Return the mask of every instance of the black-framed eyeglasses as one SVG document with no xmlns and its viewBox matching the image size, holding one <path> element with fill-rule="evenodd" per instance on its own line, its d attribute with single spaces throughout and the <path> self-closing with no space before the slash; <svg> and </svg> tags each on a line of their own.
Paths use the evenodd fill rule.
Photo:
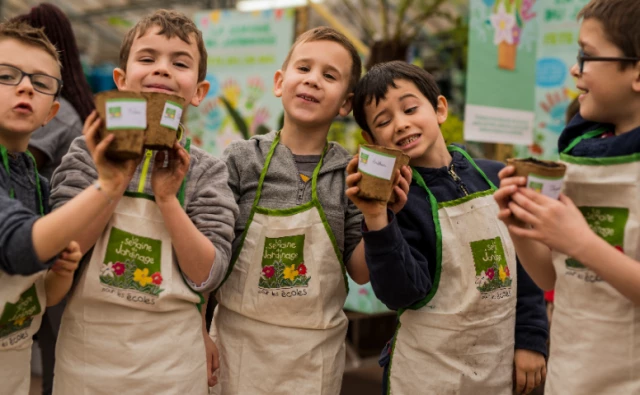
<svg viewBox="0 0 640 395">
<path fill-rule="evenodd" d="M 584 50 L 580 49 L 577 58 L 577 62 L 581 74 L 583 73 L 584 63 L 588 61 L 594 61 L 615 62 L 639 62 L 640 58 L 628 57 L 603 57 L 589 56 L 585 55 Z"/>
<path fill-rule="evenodd" d="M 25 76 L 29 77 L 31 84 L 36 91 L 47 95 L 56 96 L 60 93 L 63 84 L 62 80 L 46 74 L 36 73 L 27 73 L 13 66 L 4 64 L 0 64 L 0 84 L 14 86 L 19 85 Z"/>
</svg>

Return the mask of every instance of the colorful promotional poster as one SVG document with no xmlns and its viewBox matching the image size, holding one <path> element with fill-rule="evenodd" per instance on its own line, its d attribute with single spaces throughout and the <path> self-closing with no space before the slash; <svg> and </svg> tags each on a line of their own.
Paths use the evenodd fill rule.
<svg viewBox="0 0 640 395">
<path fill-rule="evenodd" d="M 539 23 L 538 55 L 535 85 L 535 118 L 533 142 L 527 145 L 515 147 L 514 155 L 518 157 L 536 157 L 555 161 L 558 157 L 557 143 L 559 136 L 566 124 L 566 114 L 568 106 L 578 94 L 575 84 L 575 79 L 571 76 L 570 69 L 575 63 L 579 48 L 578 43 L 579 23 L 576 18 L 579 11 L 587 4 L 589 0 L 537 0 L 537 10 Z"/>
<path fill-rule="evenodd" d="M 537 27 L 536 0 L 470 0 L 469 56 L 464 134 L 465 140 L 470 141 L 518 144 L 528 144 L 532 141 L 534 121 L 534 99 Z"/>
<path fill-rule="evenodd" d="M 211 87 L 204 101 L 197 107 L 190 107 L 186 112 L 186 122 L 188 131 L 193 143 L 216 156 L 220 156 L 224 149 L 234 140 L 247 139 L 256 134 L 264 134 L 278 127 L 282 113 L 281 101 L 273 95 L 273 86 L 274 74 L 281 66 L 293 41 L 294 35 L 294 9 L 278 9 L 247 13 L 231 10 L 219 10 L 202 12 L 194 14 L 194 20 L 202 32 L 208 55 L 206 80 L 210 82 Z"/>
</svg>

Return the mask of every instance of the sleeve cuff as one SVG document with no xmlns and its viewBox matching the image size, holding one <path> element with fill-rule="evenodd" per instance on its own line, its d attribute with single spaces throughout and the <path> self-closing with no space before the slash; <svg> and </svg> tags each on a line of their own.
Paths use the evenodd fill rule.
<svg viewBox="0 0 640 395">
<path fill-rule="evenodd" d="M 521 331 L 519 334 L 517 329 L 516 331 L 515 342 L 515 349 L 524 349 L 534 351 L 544 355 L 545 358 L 549 358 L 548 357 L 547 335 L 543 333 L 533 333 L 529 331 Z M 539 332 L 539 330 L 535 331 Z"/>
<path fill-rule="evenodd" d="M 226 257 L 216 248 L 216 258 L 215 258 L 208 277 L 205 281 L 198 285 L 190 279 L 183 273 L 182 274 L 189 287 L 195 292 L 204 293 L 210 292 L 218 288 L 221 284 L 227 270 L 228 264 Z"/>
<path fill-rule="evenodd" d="M 389 248 L 394 249 L 401 244 L 404 239 L 399 227 L 394 213 L 390 210 L 387 211 L 389 224 L 380 230 L 374 231 L 369 231 L 366 226 L 364 219 L 361 226 L 362 234 L 365 244 L 366 250 L 368 255 L 388 254 Z"/>
</svg>

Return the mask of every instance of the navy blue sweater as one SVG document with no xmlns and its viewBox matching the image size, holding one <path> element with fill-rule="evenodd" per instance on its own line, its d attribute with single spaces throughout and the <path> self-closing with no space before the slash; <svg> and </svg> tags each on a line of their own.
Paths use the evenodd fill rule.
<svg viewBox="0 0 640 395">
<path fill-rule="evenodd" d="M 617 136 L 612 136 L 604 138 L 595 138 L 584 140 L 577 144 L 568 154 L 579 157 L 606 157 L 623 156 L 638 153 L 640 153 L 640 126 L 630 131 Z M 559 152 L 563 152 L 566 147 L 576 138 L 589 131 L 601 128 L 610 132 L 614 130 L 611 125 L 601 124 L 585 120 L 578 114 L 572 120 L 560 136 L 558 143 Z"/>
<path fill-rule="evenodd" d="M 46 262 L 41 262 L 38 258 L 33 247 L 32 232 L 33 223 L 40 217 L 40 211 L 35 180 L 36 172 L 33 162 L 25 153 L 18 153 L 8 157 L 10 176 L 0 162 L 0 270 L 12 275 L 30 275 L 46 269 L 55 262 L 55 257 Z M 48 212 L 49 185 L 46 179 L 40 175 L 40 181 L 44 213 Z M 13 187 L 15 198 L 10 198 L 9 194 Z"/>
<path fill-rule="evenodd" d="M 391 309 L 396 310 L 408 307 L 423 299 L 431 289 L 436 267 L 436 233 L 427 192 L 413 181 L 411 185 L 407 205 L 395 216 L 390 212 L 390 224 L 379 231 L 365 231 L 363 225 L 363 235 L 366 261 L 370 271 L 370 280 L 376 296 Z M 518 261 L 517 270 L 518 282 L 517 295 L 515 341 L 515 348 L 532 350 L 547 356 L 548 324 L 543 294 L 526 273 Z M 465 197 L 464 187 L 469 194 L 490 189 L 489 185 L 477 170 L 459 152 L 452 152 L 454 171 L 462 181 L 455 181 L 448 171 L 451 166 L 436 169 L 424 168 L 416 168 L 439 203 Z M 501 163 L 487 160 L 475 160 L 477 164 L 495 185 L 499 185 L 498 172 L 505 166 Z"/>
</svg>

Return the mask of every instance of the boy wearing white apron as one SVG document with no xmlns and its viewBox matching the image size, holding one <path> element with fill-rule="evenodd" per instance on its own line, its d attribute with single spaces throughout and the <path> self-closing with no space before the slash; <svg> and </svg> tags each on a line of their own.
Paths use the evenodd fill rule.
<svg viewBox="0 0 640 395">
<path fill-rule="evenodd" d="M 484 160 L 473 161 L 464 150 L 456 146 L 446 146 L 439 127 L 447 118 L 447 101 L 440 93 L 433 77 L 421 68 L 400 61 L 375 65 L 359 83 L 354 100 L 354 115 L 363 132 L 363 137 L 371 143 L 402 150 L 412 158 L 413 176 L 407 203 L 397 216 L 383 206 L 357 198 L 358 160 L 350 164 L 347 193 L 364 214 L 363 237 L 372 286 L 377 296 L 392 309 L 398 310 L 398 327 L 392 343 L 383 353 L 381 363 L 386 366 L 383 393 L 398 395 L 429 394 L 503 395 L 512 394 L 514 383 L 518 393 L 528 393 L 544 379 L 547 331 L 547 321 L 542 293 L 519 266 L 506 228 L 496 217 L 498 209 L 491 196 L 501 163 Z"/>
<path fill-rule="evenodd" d="M 580 51 L 577 64 L 570 69 L 580 90 L 580 112 L 564 130 L 558 142 L 561 161 L 567 166 L 562 194 L 557 201 L 522 187 L 524 180 L 511 176 L 513 169 L 507 168 L 501 174 L 501 187 L 495 196 L 502 209 L 500 216 L 507 223 L 526 269 L 540 286 L 549 289 L 555 287 L 554 310 L 548 378 L 544 394 L 554 395 L 593 394 L 640 394 L 640 28 L 637 22 L 640 17 L 640 6 L 636 0 L 593 0 L 581 10 Z"/>
<path fill-rule="evenodd" d="M 71 288 L 74 272 L 82 255 L 79 246 L 75 241 L 98 213 L 107 207 L 109 200 L 104 192 L 92 187 L 84 191 L 63 210 L 49 214 L 49 188 L 47 180 L 38 174 L 34 158 L 27 150 L 30 137 L 34 130 L 53 118 L 60 106 L 56 99 L 61 91 L 60 68 L 58 53 L 42 31 L 25 24 L 11 22 L 0 24 L 0 111 L 3 115 L 0 124 L 0 364 L 0 395 L 25 395 L 29 393 L 32 336 L 39 328 L 45 307 L 57 304 Z M 117 186 L 112 177 L 117 174 L 105 175 L 104 168 L 100 167 L 99 172 L 104 182 Z M 103 157 L 108 140 L 97 153 L 97 157 Z"/>
<path fill-rule="evenodd" d="M 207 372 L 200 307 L 203 297 L 199 294 L 218 285 L 228 265 L 237 207 L 227 183 L 227 172 L 223 162 L 190 145 L 178 124 L 179 141 L 169 153 L 147 151 L 127 184 L 114 199 L 114 203 L 98 217 L 80 241 L 82 246 L 93 249 L 85 255 L 79 279 L 72 292 L 63 317 L 56 352 L 56 362 L 53 393 L 62 395 L 130 393 L 202 395 L 208 393 Z M 200 33 L 193 22 L 179 12 L 160 10 L 142 19 L 125 37 L 121 54 L 121 65 L 114 72 L 114 79 L 119 90 L 174 93 L 196 107 L 206 95 L 209 85 L 205 80 L 206 53 Z M 96 175 L 90 153 L 93 149 L 92 134 L 85 138 L 76 139 L 54 175 L 51 202 L 54 207 L 61 207 L 80 190 L 93 182 Z M 116 169 L 119 163 L 110 163 Z"/>
<path fill-rule="evenodd" d="M 352 156 L 337 143 L 327 143 L 327 132 L 336 115 L 346 116 L 350 112 L 352 91 L 360 75 L 361 62 L 354 47 L 344 36 L 332 29 L 323 27 L 313 29 L 299 37 L 275 78 L 275 95 L 282 98 L 285 113 L 283 130 L 230 144 L 224 155 L 230 172 L 229 182 L 240 207 L 240 216 L 236 224 L 237 239 L 234 243 L 234 258 L 224 283 L 215 294 L 218 301 L 211 332 L 220 350 L 220 382 L 216 393 L 227 395 L 282 395 L 297 394 L 335 395 L 340 392 L 345 360 L 345 341 L 347 319 L 342 309 L 347 295 L 346 270 L 358 284 L 368 281 L 359 231 L 360 214 L 345 196 L 345 168 Z"/>
</svg>

